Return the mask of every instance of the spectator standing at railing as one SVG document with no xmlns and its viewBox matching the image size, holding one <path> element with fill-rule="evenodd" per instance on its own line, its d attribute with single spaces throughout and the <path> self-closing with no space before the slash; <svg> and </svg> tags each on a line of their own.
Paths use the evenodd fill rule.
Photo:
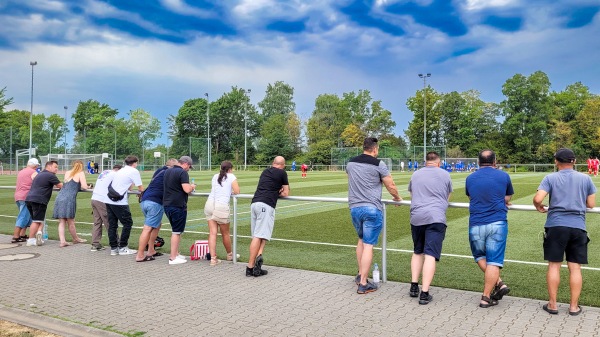
<svg viewBox="0 0 600 337">
<path fill-rule="evenodd" d="M 32 224 L 31 216 L 25 202 L 26 197 L 31 188 L 33 180 L 38 173 L 36 170 L 39 166 L 39 161 L 35 158 L 30 158 L 26 167 L 20 171 L 17 176 L 16 187 L 14 198 L 19 211 L 16 221 L 13 236 L 11 243 L 25 242 L 29 238 L 26 234 L 26 229 Z"/>
<path fill-rule="evenodd" d="M 596 188 L 590 177 L 574 170 L 576 160 L 573 151 L 564 147 L 557 151 L 554 156 L 558 171 L 544 177 L 533 200 L 533 204 L 540 213 L 547 213 L 543 246 L 544 252 L 544 259 L 548 261 L 547 278 L 547 285 L 549 297 L 548 303 L 543 305 L 543 309 L 551 314 L 558 314 L 557 296 L 560 279 L 561 265 L 565 255 L 569 271 L 570 298 L 569 314 L 575 316 L 581 314 L 582 308 L 577 304 L 582 288 L 581 264 L 588 264 L 587 256 L 589 239 L 587 235 L 585 220 L 586 214 L 586 208 L 593 208 L 595 204 L 595 198 Z M 547 195 L 549 195 L 549 206 L 547 210 L 542 203 Z"/>
<path fill-rule="evenodd" d="M 411 287 L 409 293 L 411 297 L 419 297 L 419 304 L 427 304 L 434 298 L 429 293 L 429 288 L 435 274 L 436 262 L 440 260 L 443 241 L 445 237 L 446 227 L 446 212 L 450 195 L 453 190 L 450 175 L 447 171 L 440 168 L 441 161 L 438 152 L 427 152 L 425 167 L 413 174 L 408 186 L 408 190 L 411 194 L 410 221 L 414 248 L 414 252 L 411 259 Z M 422 288 L 419 296 L 418 280 L 422 273 Z"/>
<path fill-rule="evenodd" d="M 467 177 L 465 187 L 466 193 L 470 200 L 469 235 L 470 247 L 475 261 L 484 273 L 484 288 L 479 307 L 486 308 L 496 305 L 501 298 L 510 292 L 510 288 L 500 279 L 500 270 L 503 266 L 508 230 L 507 213 L 511 198 L 514 192 L 510 176 L 506 173 L 496 168 L 496 154 L 490 150 L 482 150 L 479 154 L 479 164 L 481 168 Z"/>
<path fill-rule="evenodd" d="M 29 246 L 41 246 L 43 243 L 42 225 L 44 221 L 48 203 L 51 198 L 53 187 L 62 188 L 63 185 L 56 176 L 56 172 L 58 171 L 58 163 L 55 161 L 47 161 L 44 170 L 39 173 L 33 180 L 30 190 L 27 195 L 26 200 L 27 207 L 32 217 L 32 223 L 30 227 L 30 233 L 26 245 Z"/>
<path fill-rule="evenodd" d="M 267 271 L 262 269 L 263 259 L 262 255 L 266 242 L 271 239 L 274 226 L 276 205 L 279 197 L 284 197 L 288 196 L 290 191 L 287 173 L 285 170 L 285 159 L 281 156 L 275 157 L 271 167 L 264 170 L 261 174 L 251 205 L 251 234 L 252 238 L 249 249 L 249 258 L 246 270 L 246 276 L 251 276 L 258 277 L 267 274 Z"/>
<path fill-rule="evenodd" d="M 363 148 L 364 153 L 349 160 L 346 170 L 348 177 L 348 200 L 352 222 L 358 236 L 358 241 L 356 249 L 356 254 L 359 273 L 354 279 L 358 287 L 357 293 L 362 294 L 377 291 L 377 286 L 368 281 L 368 277 L 373 257 L 373 246 L 377 244 L 383 223 L 383 205 L 381 199 L 383 184 L 392 196 L 394 201 L 402 201 L 395 184 L 385 163 L 377 158 L 379 149 L 377 138 L 368 138 L 364 139 Z"/>
<path fill-rule="evenodd" d="M 179 253 L 179 249 L 181 236 L 185 229 L 186 221 L 188 212 L 187 207 L 188 195 L 195 190 L 196 184 L 192 183 L 190 184 L 188 171 L 193 168 L 193 160 L 188 156 L 183 156 L 178 160 L 178 164 L 165 171 L 164 176 L 164 180 L 163 207 L 172 228 L 172 233 L 170 243 L 170 254 L 169 265 L 183 264 L 187 262 L 186 258 Z"/>
<path fill-rule="evenodd" d="M 108 187 L 117 172 L 123 167 L 119 164 L 115 164 L 111 170 L 104 170 L 98 177 L 95 184 L 92 195 L 91 200 L 92 213 L 93 217 L 91 250 L 92 252 L 104 250 L 105 249 L 100 242 L 102 238 L 102 229 L 103 225 L 107 230 L 109 225 L 106 203 L 110 201 L 107 195 L 108 193 Z"/>
</svg>

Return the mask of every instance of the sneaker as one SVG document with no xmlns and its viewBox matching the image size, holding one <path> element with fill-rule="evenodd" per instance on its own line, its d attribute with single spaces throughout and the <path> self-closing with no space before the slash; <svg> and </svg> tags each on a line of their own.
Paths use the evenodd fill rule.
<svg viewBox="0 0 600 337">
<path fill-rule="evenodd" d="M 119 249 L 117 248 L 112 249 L 111 247 L 111 254 L 109 255 L 114 256 L 119 255 Z"/>
<path fill-rule="evenodd" d="M 176 258 L 177 259 L 184 260 L 188 260 L 185 258 L 187 257 L 180 254 L 178 254 Z"/>
<path fill-rule="evenodd" d="M 418 283 L 411 283 L 411 285 L 409 293 L 410 297 L 418 297 L 419 295 L 419 290 Z"/>
<path fill-rule="evenodd" d="M 130 249 L 127 247 L 123 247 L 118 250 L 119 255 L 129 255 L 136 254 L 137 252 L 137 250 Z"/>
<path fill-rule="evenodd" d="M 427 292 L 425 292 L 421 291 L 419 299 L 419 304 L 421 305 L 425 305 L 432 301 L 433 297 Z"/>
<path fill-rule="evenodd" d="M 43 235 L 41 231 L 38 231 L 35 236 L 36 244 L 38 246 L 44 245 L 43 244 Z"/>
<path fill-rule="evenodd" d="M 261 269 L 263 264 L 263 258 L 261 253 L 260 255 L 258 255 L 255 259 L 255 268 Z"/>
<path fill-rule="evenodd" d="M 179 259 L 178 257 L 173 260 L 169 259 L 169 265 L 183 264 L 187 262 L 187 260 L 183 259 Z"/>
<path fill-rule="evenodd" d="M 252 269 L 253 275 L 254 277 L 258 277 L 263 276 L 268 274 L 268 271 L 261 268 L 259 269 L 256 268 L 256 266 Z"/>
<path fill-rule="evenodd" d="M 360 284 L 361 276 L 360 274 L 357 274 L 355 278 L 355 282 L 357 286 L 358 285 Z"/>
<path fill-rule="evenodd" d="M 27 246 L 37 246 L 36 239 L 34 238 L 32 239 L 27 239 L 26 247 Z"/>
<path fill-rule="evenodd" d="M 248 277 L 252 277 L 253 275 L 253 268 L 246 267 L 246 276 Z"/>
<path fill-rule="evenodd" d="M 359 284 L 358 286 L 357 293 L 360 294 L 364 294 L 376 291 L 377 290 L 377 286 L 372 283 L 367 281 L 367 284 L 365 285 Z"/>
<path fill-rule="evenodd" d="M 91 244 L 93 245 L 91 245 L 91 250 L 92 252 L 104 250 L 106 248 L 100 244 L 96 245 Z"/>
</svg>

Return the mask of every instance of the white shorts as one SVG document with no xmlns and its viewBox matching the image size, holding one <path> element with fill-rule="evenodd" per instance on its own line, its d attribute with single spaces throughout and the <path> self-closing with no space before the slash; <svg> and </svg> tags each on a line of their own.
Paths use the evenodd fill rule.
<svg viewBox="0 0 600 337">
<path fill-rule="evenodd" d="M 254 239 L 254 237 L 268 240 L 271 240 L 274 224 L 275 213 L 275 209 L 268 205 L 261 202 L 251 203 L 251 235 Z"/>
</svg>

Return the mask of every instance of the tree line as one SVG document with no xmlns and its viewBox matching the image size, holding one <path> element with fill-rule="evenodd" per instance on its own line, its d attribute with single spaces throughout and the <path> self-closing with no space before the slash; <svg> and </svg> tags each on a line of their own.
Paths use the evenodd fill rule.
<svg viewBox="0 0 600 337">
<path fill-rule="evenodd" d="M 591 154 L 600 154 L 600 97 L 590 92 L 588 87 L 579 82 L 569 85 L 561 92 L 551 91 L 549 77 L 539 70 L 528 76 L 517 74 L 506 81 L 501 89 L 505 98 L 501 103 L 484 102 L 477 90 L 442 93 L 429 86 L 416 92 L 406 103 L 413 116 L 403 137 L 392 134 L 396 124 L 380 100 L 374 100 L 367 89 L 341 94 L 322 94 L 317 97 L 310 117 L 304 122 L 299 118 L 294 101 L 294 88 L 281 80 L 266 86 L 263 99 L 255 105 L 250 103 L 250 90 L 234 87 L 211 102 L 207 97 L 187 99 L 178 110 L 167 117 L 169 144 L 152 145 L 161 135 L 161 121 L 143 108 L 131 110 L 126 117 L 119 118 L 117 109 L 92 99 L 80 102 L 71 117 L 74 125 L 73 144 L 67 151 L 71 153 L 116 153 L 118 158 L 130 154 L 149 159 L 156 150 L 171 156 L 190 155 L 196 160 L 207 154 L 191 147 L 191 139 L 206 138 L 210 129 L 212 164 L 227 160 L 243 165 L 246 151 L 248 164 L 268 164 L 276 154 L 302 162 L 330 164 L 331 148 L 361 146 L 365 136 L 380 137 L 380 146 L 405 149 L 411 144 L 419 146 L 423 144 L 424 106 L 427 111 L 427 146 L 446 146 L 448 157 L 475 157 L 482 148 L 493 148 L 501 161 L 514 163 L 549 162 L 556 149 L 565 146 L 573 148 L 581 159 Z M 27 149 L 29 142 L 29 111 L 5 109 L 13 102 L 4 88 L 0 92 L 0 157 L 8 157 L 11 132 L 13 149 Z M 66 120 L 58 114 L 37 113 L 33 117 L 33 145 L 40 154 L 65 152 L 64 135 L 68 132 Z"/>
</svg>

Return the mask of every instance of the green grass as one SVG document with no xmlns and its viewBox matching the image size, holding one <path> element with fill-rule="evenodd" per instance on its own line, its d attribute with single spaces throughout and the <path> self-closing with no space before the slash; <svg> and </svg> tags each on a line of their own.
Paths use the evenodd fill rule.
<svg viewBox="0 0 600 337">
<path fill-rule="evenodd" d="M 349 275 L 357 273 L 354 249 L 356 239 L 346 204 L 281 200 L 277 206 L 274 240 L 268 243 L 265 252 L 266 264 Z M 477 291 L 481 291 L 483 284 L 483 275 L 471 258 L 468 240 L 468 209 L 449 208 L 448 213 L 448 228 L 442 253 L 461 255 L 466 257 L 443 256 L 437 268 L 433 286 Z M 509 235 L 506 253 L 506 260 L 544 263 L 541 236 L 546 215 L 535 212 L 509 211 Z M 399 250 L 412 250 L 408 207 L 388 207 L 387 217 L 388 231 L 388 280 L 410 282 L 410 254 Z M 308 179 L 301 179 L 299 172 L 289 172 L 291 195 L 298 196 L 347 197 L 347 178 L 344 172 L 309 172 Z M 533 265 L 515 262 L 506 262 L 502 274 L 503 278 L 511 287 L 511 296 L 546 299 L 545 265 Z M 181 247 L 184 253 L 194 240 L 207 238 L 207 225 L 203 217 L 204 197 L 189 197 L 187 233 L 183 235 Z M 515 173 L 511 175 L 515 191 L 513 203 L 530 205 L 538 184 L 546 173 Z M 238 203 L 238 252 L 242 256 L 241 260 L 247 259 L 250 224 L 249 212 L 250 199 L 240 199 Z M 16 209 L 12 198 L 14 190 L 0 189 L 0 233 L 12 234 Z M 584 282 L 581 302 L 585 305 L 600 306 L 600 293 L 594 285 L 600 284 L 600 270 L 583 270 Z M 597 230 L 600 219 L 598 214 L 588 214 L 587 224 L 591 241 L 589 247 L 589 267 L 600 268 L 600 234 Z M 78 199 L 77 228 L 80 233 L 90 233 L 92 220 L 89 193 L 80 193 Z M 236 171 L 243 194 L 250 194 L 254 192 L 260 172 L 246 172 Z M 464 189 L 465 173 L 456 173 L 452 175 L 454 190 L 451 200 L 455 202 L 468 202 Z M 193 171 L 191 175 L 198 185 L 197 192 L 209 192 L 212 173 Z M 393 176 L 402 196 L 408 200 L 407 185 L 411 174 L 394 172 Z M 568 302 L 568 271 L 563 269 L 558 301 Z M 143 225 L 143 218 L 135 197 L 129 197 L 135 227 Z M 15 186 L 15 176 L 0 176 L 0 186 Z M 133 229 L 129 246 L 136 247 L 139 235 L 139 229 Z M 50 221 L 50 239 L 58 239 L 56 222 Z M 167 245 L 163 250 L 168 250 L 170 226 L 166 225 L 160 235 L 166 239 Z M 150 181 L 151 172 L 142 175 L 145 185 Z M 375 262 L 380 261 L 381 253 L 378 249 L 375 254 Z M 224 249 L 218 245 L 218 256 L 224 256 Z M 51 200 L 47 214 L 52 215 L 53 200 Z M 385 191 L 383 199 L 392 199 Z M 107 237 L 105 232 L 102 240 L 106 245 Z M 93 183 L 96 177 L 87 177 Z"/>
</svg>

